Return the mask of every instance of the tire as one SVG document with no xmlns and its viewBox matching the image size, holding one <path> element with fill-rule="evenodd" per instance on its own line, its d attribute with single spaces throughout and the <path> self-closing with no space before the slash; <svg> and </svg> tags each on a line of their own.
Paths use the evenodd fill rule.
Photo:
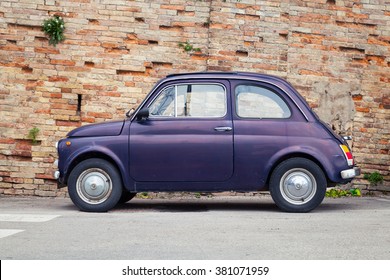
<svg viewBox="0 0 390 280">
<path fill-rule="evenodd" d="M 121 197 L 118 203 L 124 204 L 125 203 L 129 201 L 135 197 L 137 193 L 133 193 L 128 191 L 124 189 L 123 189 Z"/>
<path fill-rule="evenodd" d="M 93 212 L 105 212 L 115 207 L 122 195 L 122 183 L 121 176 L 116 167 L 105 160 L 96 158 L 92 158 L 81 162 L 72 170 L 68 180 L 68 189 L 69 195 L 74 204 L 82 211 Z"/>
<path fill-rule="evenodd" d="M 317 164 L 310 160 L 303 158 L 291 158 L 279 164 L 272 173 L 270 180 L 270 192 L 273 199 L 277 206 L 282 210 L 288 212 L 308 212 L 316 208 L 323 200 L 325 196 L 327 184 L 327 181 L 323 171 Z"/>
</svg>

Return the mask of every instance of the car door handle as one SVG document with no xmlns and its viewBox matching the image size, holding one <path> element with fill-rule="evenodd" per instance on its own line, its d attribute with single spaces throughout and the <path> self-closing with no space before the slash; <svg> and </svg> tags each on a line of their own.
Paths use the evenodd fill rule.
<svg viewBox="0 0 390 280">
<path fill-rule="evenodd" d="M 231 131 L 232 129 L 232 127 L 220 126 L 222 127 L 215 127 L 214 129 L 215 131 L 224 132 Z"/>
</svg>

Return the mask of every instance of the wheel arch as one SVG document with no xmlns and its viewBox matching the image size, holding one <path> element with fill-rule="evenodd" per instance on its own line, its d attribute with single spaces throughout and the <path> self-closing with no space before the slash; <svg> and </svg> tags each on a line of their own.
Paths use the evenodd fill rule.
<svg viewBox="0 0 390 280">
<path fill-rule="evenodd" d="M 121 179 L 123 187 L 127 186 L 126 178 L 124 172 L 124 168 L 120 163 L 119 165 L 120 160 L 116 158 L 117 157 L 98 150 L 88 150 L 90 151 L 85 151 L 75 156 L 68 164 L 68 166 L 65 174 L 67 175 L 64 178 L 64 183 L 67 184 L 68 182 L 69 177 L 73 169 L 81 162 L 90 159 L 95 158 L 105 160 L 113 165 L 118 171 L 121 175 Z"/>
<path fill-rule="evenodd" d="M 293 152 L 291 153 L 285 154 L 280 156 L 272 162 L 272 163 L 269 168 L 267 173 L 266 186 L 266 190 L 269 190 L 269 182 L 272 174 L 276 167 L 282 162 L 292 158 L 304 158 L 312 161 L 320 167 L 324 174 L 327 180 L 328 185 L 333 183 L 329 178 L 328 173 L 322 162 L 316 158 L 316 157 L 311 154 L 303 152 Z"/>
</svg>

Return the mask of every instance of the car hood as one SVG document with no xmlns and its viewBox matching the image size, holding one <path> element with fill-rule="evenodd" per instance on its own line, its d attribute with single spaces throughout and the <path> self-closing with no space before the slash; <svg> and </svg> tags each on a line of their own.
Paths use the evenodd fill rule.
<svg viewBox="0 0 390 280">
<path fill-rule="evenodd" d="M 94 124 L 82 126 L 71 131 L 66 135 L 69 137 L 84 137 L 105 136 L 116 136 L 120 134 L 124 125 L 124 120 L 120 120 L 122 121 L 113 121 Z"/>
</svg>

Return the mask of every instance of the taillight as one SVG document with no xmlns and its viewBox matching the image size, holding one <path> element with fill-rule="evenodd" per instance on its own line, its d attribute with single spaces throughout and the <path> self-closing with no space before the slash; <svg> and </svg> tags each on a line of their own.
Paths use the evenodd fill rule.
<svg viewBox="0 0 390 280">
<path fill-rule="evenodd" d="M 353 157 L 351 152 L 349 148 L 347 147 L 349 146 L 344 145 L 340 145 L 341 148 L 344 154 L 346 159 L 349 166 L 352 166 L 354 163 Z"/>
</svg>

